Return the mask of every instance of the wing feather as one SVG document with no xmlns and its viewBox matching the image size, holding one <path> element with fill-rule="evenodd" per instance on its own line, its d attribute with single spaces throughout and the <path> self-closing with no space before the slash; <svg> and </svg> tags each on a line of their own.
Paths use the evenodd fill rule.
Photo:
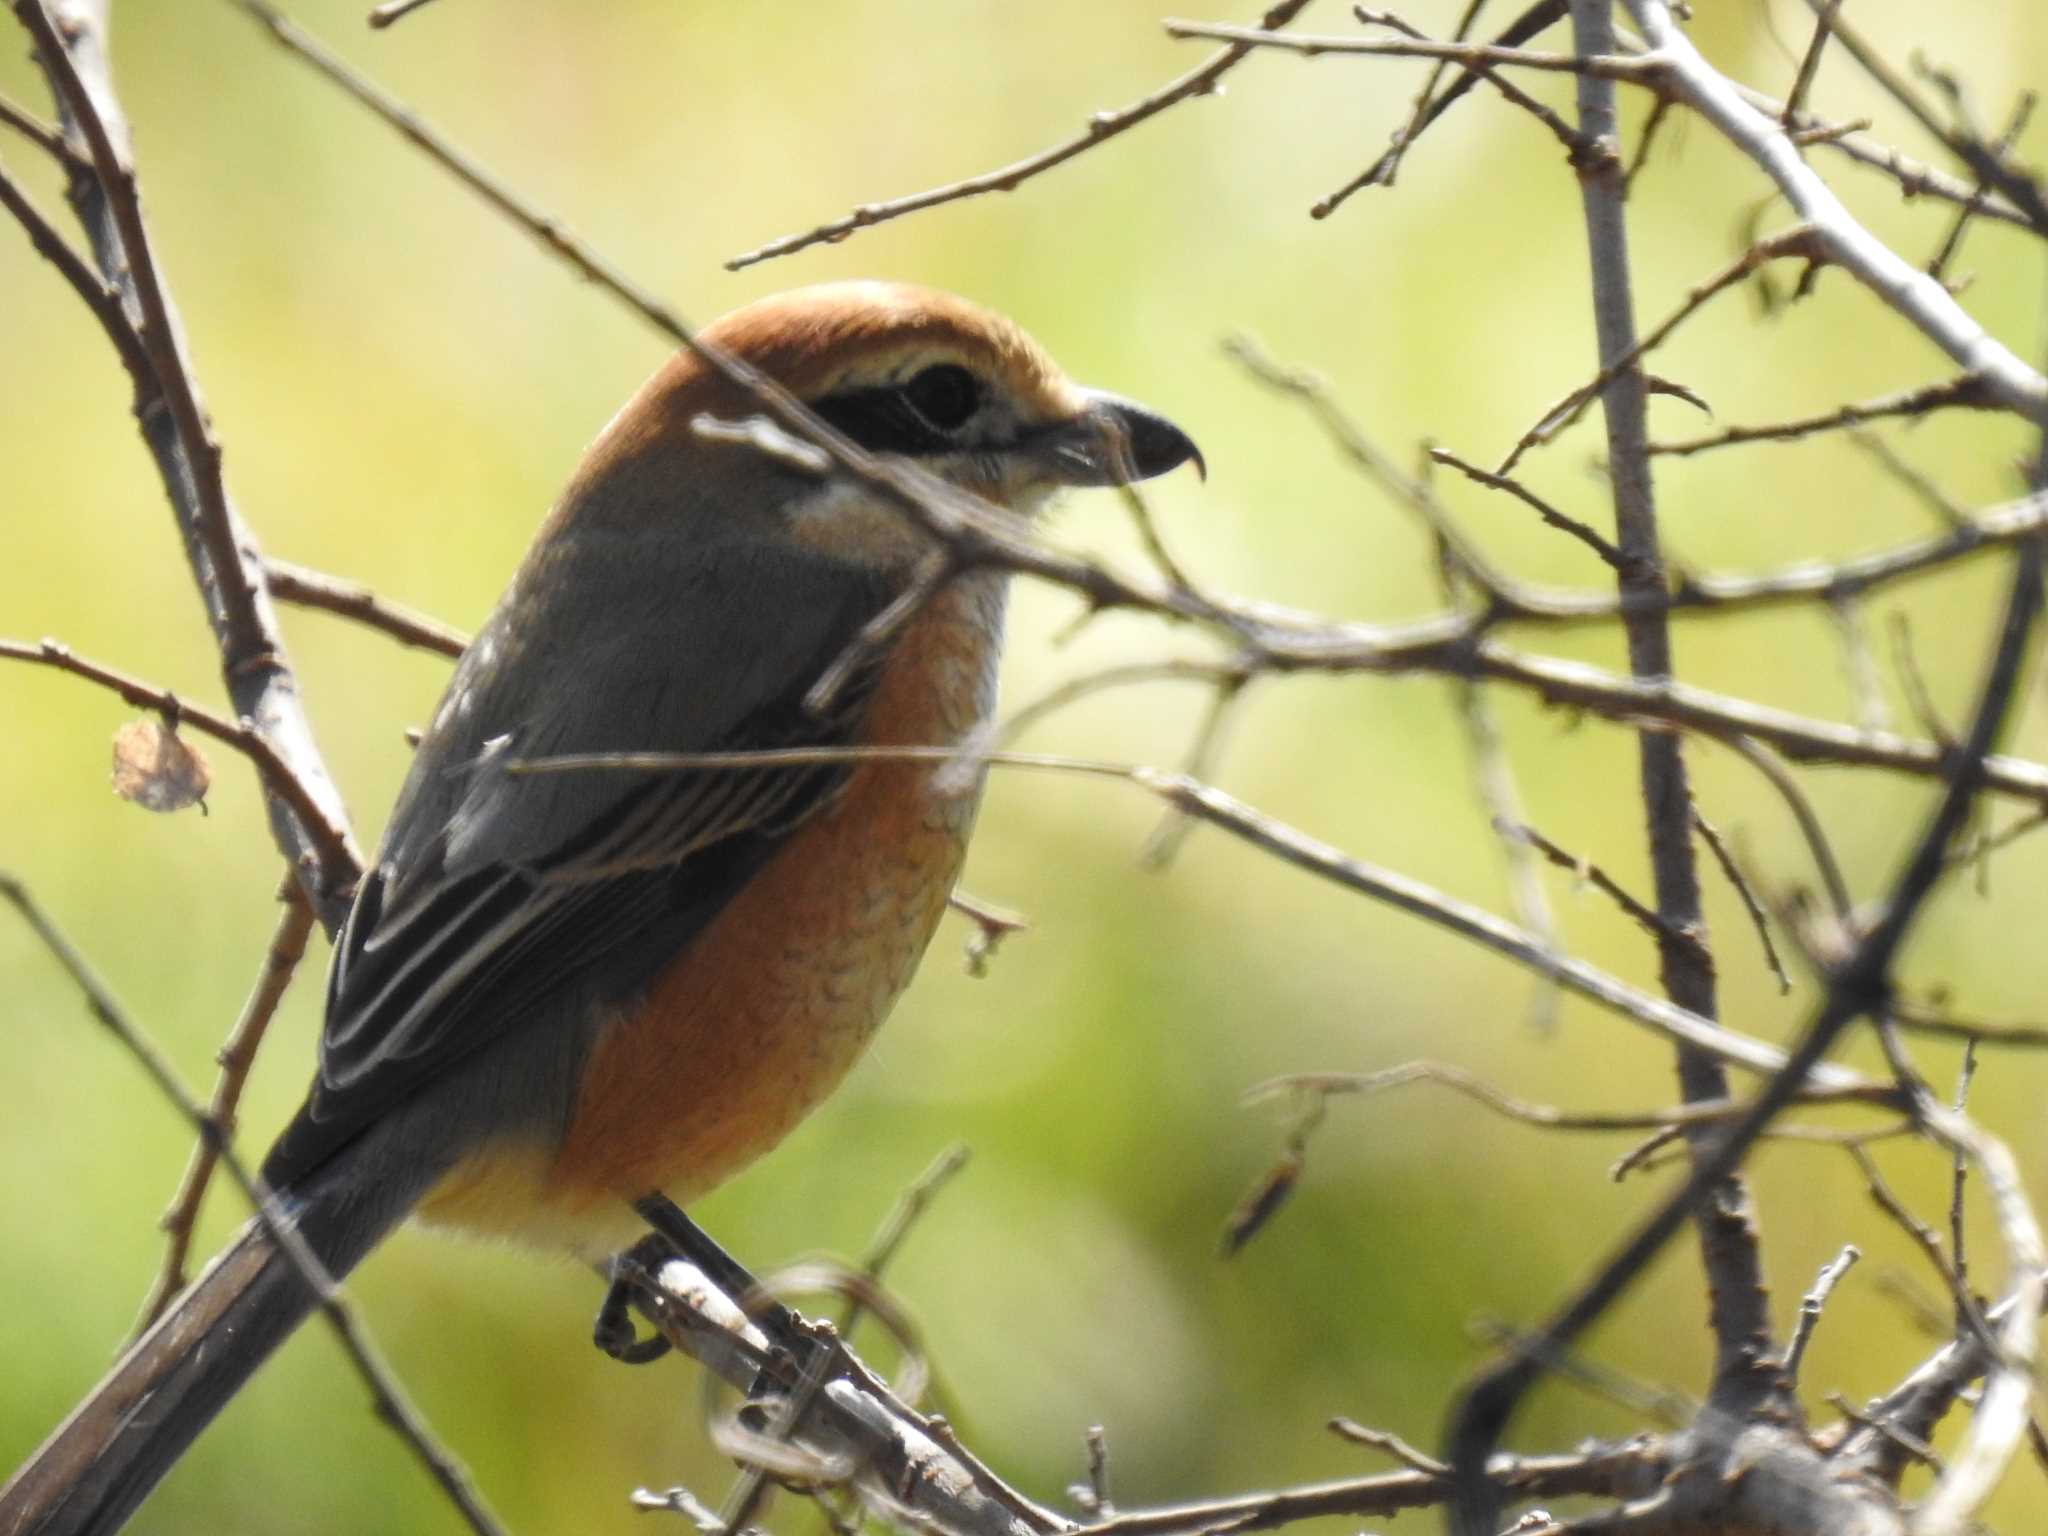
<svg viewBox="0 0 2048 1536">
<path fill-rule="evenodd" d="M 521 580 L 459 665 L 337 947 L 314 1091 L 264 1168 L 274 1188 L 305 1175 L 387 1110 L 513 1029 L 584 1027 L 593 1002 L 616 1002 L 644 984 L 703 928 L 787 836 L 832 799 L 848 770 L 826 765 L 769 765 L 652 773 L 508 774 L 515 758 L 606 752 L 723 752 L 850 743 L 864 712 L 872 667 L 823 718 L 804 709 L 804 693 L 893 593 L 874 573 L 814 557 L 714 544 L 676 566 L 600 542 L 576 554 L 607 569 L 569 572 L 550 589 L 607 591 L 613 600 L 586 618 L 535 610 Z"/>
</svg>

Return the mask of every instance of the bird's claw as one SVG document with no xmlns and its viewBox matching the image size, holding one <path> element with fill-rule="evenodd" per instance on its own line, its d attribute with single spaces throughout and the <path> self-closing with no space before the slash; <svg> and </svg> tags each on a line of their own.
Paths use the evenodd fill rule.
<svg viewBox="0 0 2048 1536">
<path fill-rule="evenodd" d="M 667 1354 L 672 1346 L 659 1332 L 640 1337 L 631 1313 L 634 1274 L 644 1270 L 649 1240 L 644 1239 L 614 1261 L 613 1274 L 593 1323 L 593 1343 L 609 1357 L 622 1363 L 637 1365 L 649 1363 Z M 661 1243 L 663 1255 L 667 1244 Z"/>
</svg>

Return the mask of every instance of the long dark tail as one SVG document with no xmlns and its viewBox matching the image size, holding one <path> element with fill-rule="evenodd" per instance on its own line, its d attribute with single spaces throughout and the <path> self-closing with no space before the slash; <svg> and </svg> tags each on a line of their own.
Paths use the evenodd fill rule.
<svg viewBox="0 0 2048 1536">
<path fill-rule="evenodd" d="M 240 1387 L 317 1305 L 317 1297 L 259 1220 L 253 1219 L 168 1311 L 127 1350 L 107 1375 L 0 1490 L 0 1536 L 104 1536 L 117 1530 Z M 311 1195 L 276 1202 L 333 1278 L 347 1273 L 402 1216 L 410 1200 L 354 1199 L 340 1169 L 315 1182 Z"/>
</svg>

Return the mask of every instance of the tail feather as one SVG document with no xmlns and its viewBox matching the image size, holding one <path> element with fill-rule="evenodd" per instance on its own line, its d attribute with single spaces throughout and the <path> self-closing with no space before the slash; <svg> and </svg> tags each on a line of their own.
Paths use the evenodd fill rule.
<svg viewBox="0 0 2048 1536">
<path fill-rule="evenodd" d="M 260 1220 L 253 1219 L 167 1312 L 124 1353 L 105 1377 L 0 1490 L 0 1536 L 107 1536 L 118 1529 L 225 1404 L 317 1305 L 317 1295 Z M 290 1202 L 288 1217 L 331 1276 L 338 1278 L 353 1267 L 402 1215 L 402 1202 L 368 1209 L 357 1202 Z"/>
</svg>

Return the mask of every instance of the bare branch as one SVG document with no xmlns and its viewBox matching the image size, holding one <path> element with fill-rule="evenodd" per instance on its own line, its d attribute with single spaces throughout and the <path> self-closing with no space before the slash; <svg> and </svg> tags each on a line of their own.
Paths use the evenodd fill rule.
<svg viewBox="0 0 2048 1536">
<path fill-rule="evenodd" d="M 1769 261 L 1798 258 L 1812 264 L 1825 259 L 1811 228 L 1802 225 L 1753 244 L 1730 265 L 1690 290 L 1673 312 L 1614 359 L 1604 364 L 1594 378 L 1547 409 L 1537 423 L 1522 435 L 1495 473 L 1507 476 L 1530 449 L 1549 442 L 1577 421 L 1615 378 L 1662 345 L 1684 323 L 1720 293 L 1742 281 Z"/>
<path fill-rule="evenodd" d="M 1893 418 L 1918 418 L 1946 409 L 1983 410 L 2003 409 L 1984 377 L 1966 376 L 1888 395 L 1864 402 L 1843 404 L 1830 412 L 1763 425 L 1732 425 L 1719 432 L 1692 439 L 1650 444 L 1650 452 L 1657 455 L 1686 456 L 1725 447 L 1767 441 L 1789 441 L 1827 432 L 1857 428 L 1874 421 Z"/>
<path fill-rule="evenodd" d="M 1694 1166 L 1691 1176 L 1558 1311 L 1536 1337 L 1545 1350 L 1563 1348 L 1618 1298 L 1792 1097 L 1794 1086 L 1856 1019 L 1886 1005 L 1892 963 L 1919 909 L 1940 877 L 1949 843 L 1963 825 L 1984 778 L 1985 757 L 2011 706 L 2040 607 L 2041 547 L 2029 542 L 2019 548 L 2001 630 L 1965 747 L 1953 759 L 1946 791 L 1891 889 L 1890 903 L 1844 964 L 1830 976 L 1827 996 L 1780 1073 L 1769 1081 L 1740 1121 L 1723 1132 Z M 1540 1350 L 1526 1349 L 1486 1371 L 1464 1395 L 1453 1415 L 1450 1458 L 1457 1469 L 1457 1536 L 1495 1536 L 1497 1495 L 1482 1473 L 1514 1407 L 1542 1370 Z M 1987 1172 L 2025 1301 L 2009 1315 L 2000 1341 L 2007 1360 L 2031 1360 L 2044 1257 L 2039 1230 L 2025 1201 L 2010 1154 L 1941 1106 L 1919 1107 L 1931 1131 L 1947 1143 L 1963 1141 Z M 1997 1368 L 1973 1428 L 1965 1452 L 1930 1498 L 1942 1523 L 1930 1527 L 1947 1531 L 1982 1499 L 2024 1431 L 2027 1376 Z"/>
<path fill-rule="evenodd" d="M 266 778 L 274 837 L 330 931 L 339 924 L 360 869 L 342 801 L 320 757 L 263 583 L 256 543 L 228 498 L 214 442 L 171 302 L 144 224 L 125 126 L 111 81 L 98 0 L 62 0 L 61 26 L 48 0 L 13 0 L 14 10 L 35 43 L 39 63 L 52 83 L 67 133 L 86 150 L 93 171 L 74 170 L 70 197 L 93 243 L 96 262 L 136 333 L 149 366 L 147 375 L 134 370 L 137 416 L 172 504 L 221 658 L 222 675 L 238 716 L 263 739 L 278 768 Z M 88 296 L 112 335 L 110 316 Z"/>
<path fill-rule="evenodd" d="M 1695 805 L 1692 814 L 1693 828 L 1707 847 L 1741 902 L 1757 936 L 1767 965 L 1778 984 L 1780 995 L 1789 994 L 1792 985 L 1771 933 L 1769 918 L 1764 906 L 1720 833 Z"/>
<path fill-rule="evenodd" d="M 1519 823 L 1502 823 L 1497 830 L 1521 843 L 1538 851 L 1554 866 L 1569 871 L 1575 880 L 1589 884 L 1606 895 L 1657 942 L 1672 941 L 1695 946 L 1704 961 L 1711 966 L 1711 955 L 1696 935 L 1671 928 L 1656 912 L 1645 906 L 1616 882 L 1599 866 L 1580 856 L 1573 855 L 1530 826 Z"/>
<path fill-rule="evenodd" d="M 206 1115 L 217 1134 L 201 1137 L 191 1154 L 177 1190 L 160 1223 L 167 1236 L 165 1256 L 158 1275 L 142 1307 L 136 1330 L 137 1337 L 160 1317 L 186 1283 L 192 1236 L 207 1189 L 218 1162 L 218 1142 L 234 1137 L 240 1098 L 259 1046 L 305 952 L 315 917 L 301 890 L 288 876 L 278 898 L 284 907 L 261 970 L 241 1014 L 216 1058 L 221 1069 Z"/>
<path fill-rule="evenodd" d="M 390 636 L 404 645 L 422 648 L 450 658 L 459 657 L 469 640 L 458 630 L 431 617 L 384 600 L 367 586 L 280 560 L 266 559 L 262 565 L 271 593 L 277 600 L 338 615 Z"/>
<path fill-rule="evenodd" d="M 11 902 L 78 987 L 93 1015 L 146 1072 L 160 1093 L 190 1124 L 250 1202 L 268 1235 L 317 1298 L 319 1307 L 372 1396 L 376 1414 L 412 1451 L 476 1536 L 505 1536 L 460 1463 L 438 1440 L 380 1356 L 342 1288 L 329 1275 L 290 1221 L 279 1219 L 263 1189 L 234 1150 L 225 1133 L 180 1080 L 174 1068 L 17 878 L 0 871 L 0 896 Z"/>
<path fill-rule="evenodd" d="M 892 201 L 859 205 L 852 213 L 803 233 L 782 237 L 726 261 L 727 270 L 737 270 L 819 244 L 845 239 L 856 231 L 937 206 L 993 192 L 1007 192 L 1112 138 L 1184 100 L 1213 93 L 1220 78 L 1239 63 L 1251 49 L 1235 43 L 1153 93 L 1123 107 L 1091 115 L 1084 133 L 1000 169 Z M 1308 0 L 1282 0 L 1268 9 L 1259 25 L 1266 33 L 1286 25 L 1304 8 Z"/>
<path fill-rule="evenodd" d="M 1302 870 L 1458 933 L 1595 1002 L 1633 1018 L 1673 1043 L 1693 1046 L 1730 1065 L 1781 1076 L 1786 1058 L 1775 1050 L 1620 981 L 1580 961 L 1553 954 L 1522 929 L 1415 880 L 1352 857 L 1187 776 L 1150 767 L 1046 755 L 970 750 L 949 746 L 805 747 L 728 753 L 616 753 L 530 759 L 507 762 L 508 773 L 613 772 L 697 772 L 735 767 L 840 763 L 952 764 L 962 759 L 997 767 L 1076 774 L 1125 782 Z M 1813 1074 L 1812 1087 L 1832 1090 L 1860 1087 L 1864 1080 L 1842 1069 L 1821 1064 Z"/>
<path fill-rule="evenodd" d="M 2048 409 L 2048 381 L 1985 331 L 1937 281 L 1907 263 L 1859 224 L 1823 180 L 1806 165 L 1780 127 L 1753 107 L 1705 61 L 1672 19 L 1666 0 L 1627 0 L 1628 6 L 1660 66 L 1663 82 L 1730 142 L 1765 170 L 1802 221 L 1812 227 L 1831 263 L 1847 271 L 1940 348 L 1968 375 L 1977 376 L 1995 404 L 2033 420 Z M 1834 32 L 1848 46 L 1852 40 L 1837 17 Z"/>
<path fill-rule="evenodd" d="M 1517 48 L 1412 38 L 1378 39 L 1323 35 L 1271 34 L 1239 26 L 1169 18 L 1164 24 L 1169 35 L 1180 39 L 1225 41 L 1239 46 L 1299 54 L 1308 58 L 1345 55 L 1449 61 L 1477 74 L 1500 67 L 1521 67 L 1543 72 L 1586 76 L 1662 89 L 1662 66 L 1659 60 L 1613 54 L 1583 56 Z"/>
<path fill-rule="evenodd" d="M 257 767 L 262 782 L 292 810 L 325 867 L 359 866 L 346 826 L 325 821 L 326 806 L 314 798 L 311 788 L 280 754 L 271 739 L 244 720 L 230 721 L 172 693 L 76 655 L 68 647 L 47 638 L 36 645 L 0 639 L 0 658 L 44 665 L 86 679 L 110 690 L 133 707 L 158 713 L 172 726 L 188 726 L 242 753 Z"/>
<path fill-rule="evenodd" d="M 1779 1367 L 1787 1381 L 1797 1381 L 1804 1353 L 1830 1296 L 1847 1272 L 1861 1258 L 1861 1251 L 1852 1244 L 1845 1245 L 1837 1257 L 1820 1271 L 1813 1286 L 1802 1300 L 1798 1321 L 1790 1335 Z"/>
</svg>

